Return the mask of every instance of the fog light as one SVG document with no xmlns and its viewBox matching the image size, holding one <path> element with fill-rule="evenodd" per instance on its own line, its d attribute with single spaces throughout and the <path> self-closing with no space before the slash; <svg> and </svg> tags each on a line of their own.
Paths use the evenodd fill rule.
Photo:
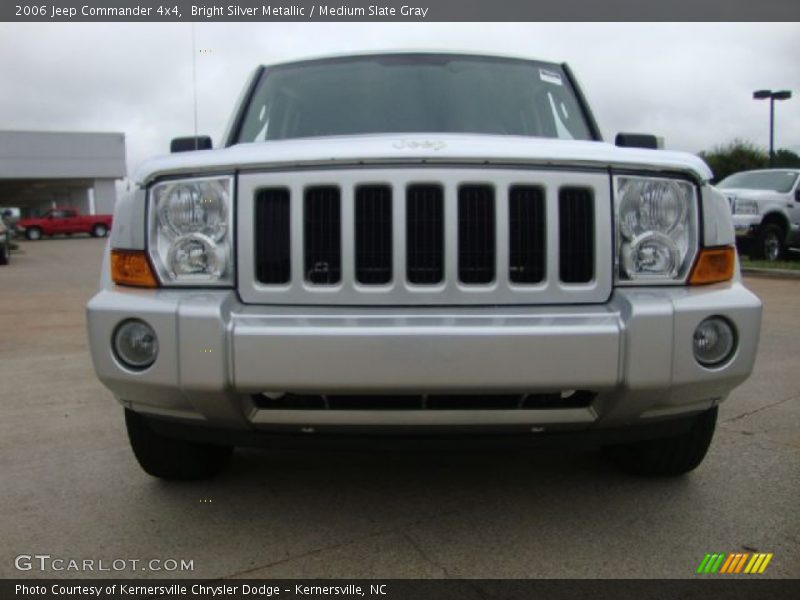
<svg viewBox="0 0 800 600">
<path fill-rule="evenodd" d="M 142 370 L 152 365 L 158 355 L 158 341 L 155 331 L 146 323 L 140 320 L 131 319 L 123 322 L 118 326 L 113 336 L 113 347 L 116 357 L 126 366 L 135 370 Z"/>
<path fill-rule="evenodd" d="M 694 356 L 701 365 L 709 367 L 718 366 L 730 358 L 735 348 L 736 341 L 733 327 L 725 318 L 714 316 L 703 320 L 697 327 L 694 333 L 693 340 Z"/>
</svg>

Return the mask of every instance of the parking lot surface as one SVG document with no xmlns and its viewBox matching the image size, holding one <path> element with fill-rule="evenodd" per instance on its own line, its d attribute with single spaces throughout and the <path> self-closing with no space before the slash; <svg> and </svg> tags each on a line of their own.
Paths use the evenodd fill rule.
<svg viewBox="0 0 800 600">
<path fill-rule="evenodd" d="M 116 574 L 132 577 L 320 577 L 386 578 L 395 577 L 525 578 L 598 577 L 692 577 L 706 552 L 771 552 L 775 555 L 763 577 L 800 577 L 800 317 L 800 281 L 749 278 L 746 283 L 766 304 L 760 350 L 754 375 L 722 405 L 717 433 L 707 459 L 695 472 L 683 478 L 643 480 L 620 474 L 596 452 L 561 449 L 485 452 L 466 447 L 434 452 L 373 451 L 370 447 L 322 452 L 311 450 L 238 450 L 231 470 L 212 482 L 175 484 L 153 480 L 140 470 L 129 448 L 120 407 L 95 378 L 87 348 L 83 307 L 97 286 L 104 240 L 74 238 L 24 242 L 8 267 L 0 267 L 0 464 L 3 492 L 0 496 L 0 577 L 108 577 L 114 573 L 16 571 L 14 558 L 21 554 L 46 554 L 71 560 L 192 560 L 193 571 L 141 571 L 141 566 Z"/>
</svg>

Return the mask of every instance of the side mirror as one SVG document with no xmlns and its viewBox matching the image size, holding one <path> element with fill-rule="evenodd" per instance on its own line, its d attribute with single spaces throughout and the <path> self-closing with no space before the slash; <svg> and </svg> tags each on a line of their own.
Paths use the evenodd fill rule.
<svg viewBox="0 0 800 600">
<path fill-rule="evenodd" d="M 796 202 L 800 202 L 800 187 L 799 185 L 795 191 L 795 200 Z"/>
<path fill-rule="evenodd" d="M 654 149 L 658 149 L 660 147 L 659 140 L 655 135 L 634 133 L 617 133 L 615 140 L 615 145 L 619 147 Z"/>
<path fill-rule="evenodd" d="M 170 150 L 171 153 L 184 152 L 198 150 L 205 150 L 212 149 L 212 141 L 210 136 L 191 136 L 171 139 Z"/>
</svg>

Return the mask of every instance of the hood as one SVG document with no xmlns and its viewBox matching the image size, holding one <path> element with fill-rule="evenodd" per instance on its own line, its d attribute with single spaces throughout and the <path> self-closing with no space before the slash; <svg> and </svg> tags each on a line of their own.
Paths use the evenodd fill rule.
<svg viewBox="0 0 800 600">
<path fill-rule="evenodd" d="M 241 144 L 222 149 L 179 153 L 153 158 L 143 163 L 133 176 L 137 184 L 146 184 L 156 176 L 179 174 L 194 174 L 200 171 L 231 171 L 241 169 L 399 163 L 438 163 L 564 166 L 598 168 L 629 168 L 660 172 L 682 172 L 702 181 L 710 180 L 712 173 L 700 158 L 689 153 L 635 148 L 619 148 L 608 143 L 508 136 L 437 134 L 384 134 L 297 139 Z"/>
<path fill-rule="evenodd" d="M 759 200 L 772 200 L 781 198 L 786 195 L 772 190 L 758 190 L 743 188 L 718 188 L 721 193 L 727 197 L 734 197 L 738 199 Z"/>
</svg>

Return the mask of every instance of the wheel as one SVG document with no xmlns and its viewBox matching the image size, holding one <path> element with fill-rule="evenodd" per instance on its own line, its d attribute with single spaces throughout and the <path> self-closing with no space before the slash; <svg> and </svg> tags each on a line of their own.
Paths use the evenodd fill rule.
<svg viewBox="0 0 800 600">
<path fill-rule="evenodd" d="M 125 420 L 130 443 L 137 460 L 144 471 L 152 476 L 169 480 L 201 480 L 211 478 L 224 470 L 230 460 L 233 448 L 229 446 L 221 446 L 180 440 L 166 437 L 156 432 L 150 427 L 147 418 L 131 410 L 125 409 Z"/>
<path fill-rule="evenodd" d="M 0 265 L 7 265 L 9 262 L 9 248 L 7 244 L 0 244 Z"/>
<path fill-rule="evenodd" d="M 751 250 L 751 258 L 772 261 L 780 260 L 784 255 L 785 250 L 783 230 L 778 225 L 769 223 L 760 227 L 758 234 Z"/>
<path fill-rule="evenodd" d="M 95 224 L 92 229 L 91 233 L 93 237 L 101 238 L 106 236 L 108 232 L 108 228 L 103 224 Z"/>
<path fill-rule="evenodd" d="M 640 476 L 678 476 L 692 471 L 703 461 L 712 440 L 716 424 L 718 409 L 715 407 L 697 416 L 690 430 L 677 436 L 615 446 L 608 448 L 611 457 L 623 471 Z"/>
<path fill-rule="evenodd" d="M 36 227 L 32 227 L 25 230 L 25 235 L 27 239 L 33 241 L 40 240 L 42 237 L 42 232 L 40 228 Z"/>
</svg>

